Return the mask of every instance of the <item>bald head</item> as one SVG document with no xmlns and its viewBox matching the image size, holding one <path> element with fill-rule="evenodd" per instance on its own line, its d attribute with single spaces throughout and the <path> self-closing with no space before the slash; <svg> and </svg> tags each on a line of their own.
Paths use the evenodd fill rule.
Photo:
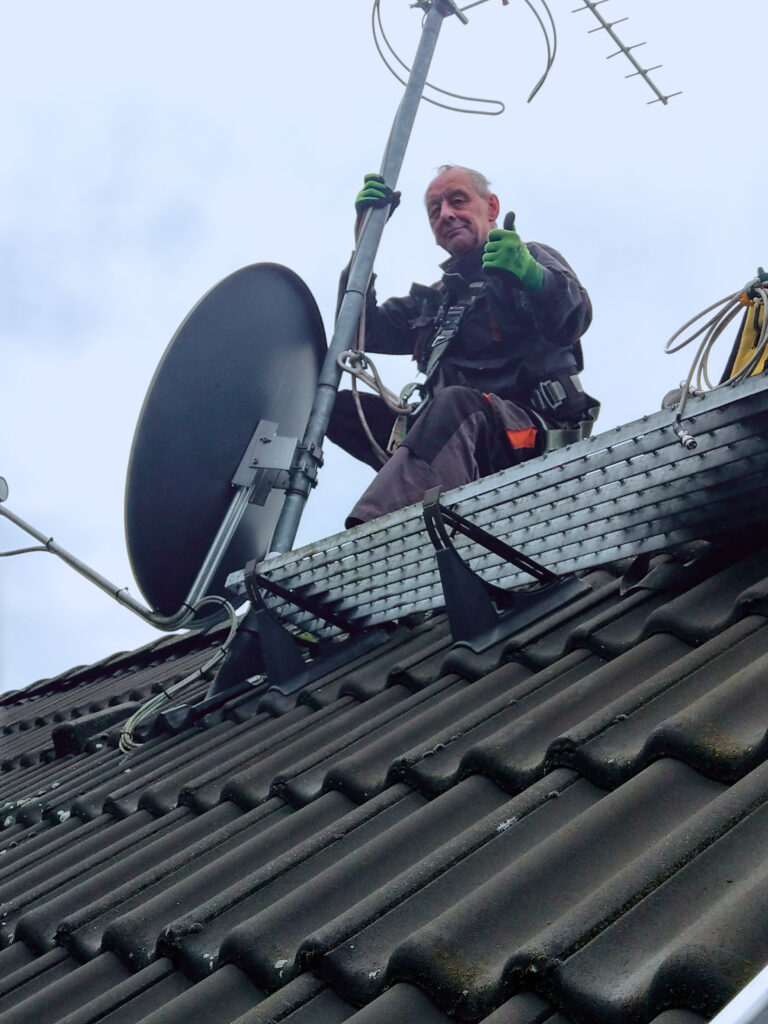
<svg viewBox="0 0 768 1024">
<path fill-rule="evenodd" d="M 491 192 L 488 180 L 481 174 L 468 168 L 444 164 L 426 190 L 425 201 L 430 225 L 437 243 L 454 257 L 483 245 L 490 230 L 495 227 L 499 209 L 499 198 Z"/>
</svg>

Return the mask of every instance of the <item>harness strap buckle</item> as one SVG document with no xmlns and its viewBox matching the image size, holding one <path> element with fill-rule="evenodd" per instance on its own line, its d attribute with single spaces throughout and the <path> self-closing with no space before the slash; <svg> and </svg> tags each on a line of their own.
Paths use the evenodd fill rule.
<svg viewBox="0 0 768 1024">
<path fill-rule="evenodd" d="M 569 394 L 560 379 L 551 379 L 540 382 L 531 392 L 531 401 L 535 408 L 543 412 L 555 412 L 566 400 Z"/>
</svg>

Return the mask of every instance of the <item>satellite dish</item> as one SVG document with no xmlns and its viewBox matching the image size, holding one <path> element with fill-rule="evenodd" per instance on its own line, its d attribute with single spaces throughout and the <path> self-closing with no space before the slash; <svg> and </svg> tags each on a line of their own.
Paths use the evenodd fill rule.
<svg viewBox="0 0 768 1024">
<path fill-rule="evenodd" d="M 326 349 L 325 335 L 320 313 L 308 288 L 294 272 L 274 263 L 250 265 L 226 277 L 202 298 L 183 321 L 164 354 L 151 383 L 138 420 L 128 466 L 125 502 L 126 543 L 133 573 L 147 601 L 163 615 L 172 615 L 182 606 L 231 502 L 233 477 L 260 421 L 274 421 L 280 436 L 303 437 Z M 262 505 L 249 504 L 206 593 L 226 597 L 226 575 L 266 553 L 282 506 L 282 495 L 273 490 Z"/>
</svg>

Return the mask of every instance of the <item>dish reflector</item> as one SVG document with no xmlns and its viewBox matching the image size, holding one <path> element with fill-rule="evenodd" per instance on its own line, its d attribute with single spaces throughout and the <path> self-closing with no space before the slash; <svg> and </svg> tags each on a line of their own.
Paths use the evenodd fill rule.
<svg viewBox="0 0 768 1024">
<path fill-rule="evenodd" d="M 232 478 L 260 420 L 275 421 L 280 435 L 303 438 L 327 344 L 321 317 L 310 291 L 295 273 L 277 264 L 263 263 L 237 270 L 210 290 L 188 314 L 165 351 L 146 395 L 133 440 L 126 481 L 125 512 L 126 543 L 133 573 L 147 601 L 159 612 L 172 616 L 183 604 L 233 497 Z M 272 491 L 263 506 L 249 504 L 207 592 L 226 597 L 226 575 L 266 553 L 282 506 L 282 493 Z"/>
</svg>

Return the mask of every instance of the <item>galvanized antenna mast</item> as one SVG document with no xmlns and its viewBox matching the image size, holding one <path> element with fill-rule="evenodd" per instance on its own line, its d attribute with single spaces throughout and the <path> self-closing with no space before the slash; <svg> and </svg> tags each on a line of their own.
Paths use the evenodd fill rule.
<svg viewBox="0 0 768 1024">
<path fill-rule="evenodd" d="M 337 359 L 344 351 L 353 348 L 375 258 L 389 211 L 385 206 L 370 211 L 362 227 L 350 269 L 347 286 L 337 318 L 334 332 L 323 367 L 298 462 L 291 475 L 282 511 L 272 542 L 272 552 L 277 553 L 289 551 L 293 544 L 301 516 L 320 464 L 320 450 L 329 422 L 342 372 Z M 466 25 L 467 20 L 453 0 L 420 0 L 415 6 L 426 10 L 421 38 L 405 90 L 393 124 L 380 172 L 388 186 L 394 190 L 403 161 L 443 19 L 454 14 Z"/>
</svg>

